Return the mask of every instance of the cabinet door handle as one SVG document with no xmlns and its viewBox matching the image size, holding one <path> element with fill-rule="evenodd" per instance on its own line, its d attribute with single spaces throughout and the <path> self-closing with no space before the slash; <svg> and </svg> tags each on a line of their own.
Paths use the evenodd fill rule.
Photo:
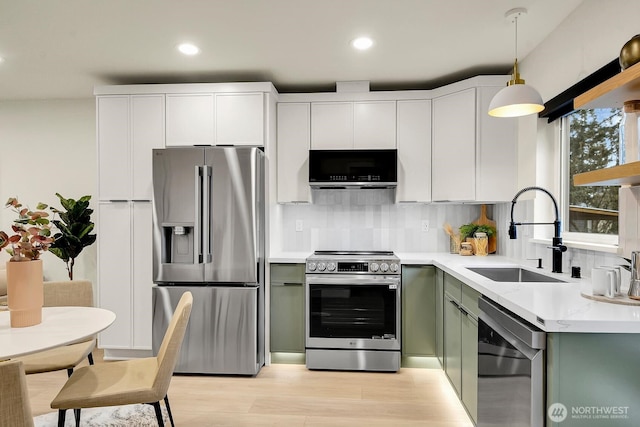
<svg viewBox="0 0 640 427">
<path fill-rule="evenodd" d="M 125 203 L 129 201 L 125 199 L 124 199 L 110 199 L 109 202 L 114 203 Z"/>
<path fill-rule="evenodd" d="M 272 281 L 271 284 L 271 286 L 303 286 L 303 283 L 291 282 L 282 282 Z"/>
<path fill-rule="evenodd" d="M 466 316 L 470 315 L 469 314 L 463 307 L 459 306 L 458 305 L 458 309 Z"/>
</svg>

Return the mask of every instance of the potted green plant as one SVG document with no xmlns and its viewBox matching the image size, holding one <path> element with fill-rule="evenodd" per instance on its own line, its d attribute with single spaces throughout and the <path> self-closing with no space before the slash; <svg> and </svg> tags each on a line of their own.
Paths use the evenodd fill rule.
<svg viewBox="0 0 640 427">
<path fill-rule="evenodd" d="M 7 299 L 12 327 L 24 327 L 41 323 L 43 299 L 43 275 L 42 262 L 40 258 L 41 253 L 48 250 L 54 240 L 51 234 L 51 224 L 48 218 L 49 214 L 43 210 L 47 208 L 47 204 L 39 203 L 35 211 L 23 206 L 16 198 L 9 198 L 5 205 L 6 208 L 11 208 L 19 216 L 12 222 L 12 235 L 0 230 L 0 250 L 5 249 L 11 256 L 6 266 L 7 278 Z"/>
<path fill-rule="evenodd" d="M 461 240 L 465 241 L 464 240 L 469 237 L 473 237 L 476 232 L 482 232 L 486 233 L 488 237 L 493 237 L 496 233 L 496 228 L 490 225 L 482 225 L 470 223 L 463 225 L 459 228 L 461 236 Z"/>
<path fill-rule="evenodd" d="M 60 218 L 52 221 L 59 232 L 54 235 L 55 240 L 51 246 L 49 251 L 65 262 L 70 280 L 73 280 L 73 269 L 75 264 L 75 260 L 80 254 L 85 247 L 89 246 L 95 242 L 97 236 L 94 234 L 90 234 L 94 228 L 94 224 L 91 220 L 91 215 L 94 211 L 89 208 L 89 202 L 92 196 L 86 195 L 77 200 L 65 198 L 58 193 L 56 194 L 64 210 L 58 209 L 53 207 L 49 208 Z"/>
</svg>

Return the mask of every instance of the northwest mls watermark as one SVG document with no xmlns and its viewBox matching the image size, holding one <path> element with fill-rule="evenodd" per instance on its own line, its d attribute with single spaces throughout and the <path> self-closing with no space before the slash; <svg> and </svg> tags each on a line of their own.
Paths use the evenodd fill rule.
<svg viewBox="0 0 640 427">
<path fill-rule="evenodd" d="M 547 414 L 550 420 L 554 422 L 560 423 L 568 419 L 573 420 L 623 420 L 629 419 L 629 406 L 571 406 L 569 410 L 563 403 L 554 403 L 548 407 Z"/>
</svg>

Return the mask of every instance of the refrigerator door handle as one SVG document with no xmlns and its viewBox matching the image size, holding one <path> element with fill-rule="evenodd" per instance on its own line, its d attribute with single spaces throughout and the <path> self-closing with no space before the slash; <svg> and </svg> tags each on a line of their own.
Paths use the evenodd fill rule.
<svg viewBox="0 0 640 427">
<path fill-rule="evenodd" d="M 213 186 L 213 178 L 212 167 L 204 164 L 203 169 L 203 177 L 204 187 L 202 192 L 203 196 L 202 220 L 203 227 L 202 231 L 204 263 L 211 263 L 212 259 L 211 224 L 212 224 L 211 211 L 211 194 Z"/>
<path fill-rule="evenodd" d="M 194 244 L 194 264 L 200 264 L 203 262 L 202 245 L 203 215 L 202 209 L 203 203 L 203 188 L 202 166 L 195 165 L 195 198 L 196 206 L 195 211 L 194 232 L 194 236 L 193 240 Z"/>
</svg>

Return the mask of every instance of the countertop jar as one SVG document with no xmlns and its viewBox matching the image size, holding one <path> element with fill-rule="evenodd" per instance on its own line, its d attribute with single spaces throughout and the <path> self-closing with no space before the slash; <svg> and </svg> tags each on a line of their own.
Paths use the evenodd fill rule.
<svg viewBox="0 0 640 427">
<path fill-rule="evenodd" d="M 624 102 L 624 110 L 623 119 L 621 124 L 622 134 L 620 145 L 621 150 L 620 157 L 620 164 L 634 162 L 640 160 L 640 140 L 638 132 L 640 125 L 640 100 L 632 100 Z"/>
<path fill-rule="evenodd" d="M 474 234 L 475 250 L 475 255 L 484 256 L 488 255 L 488 235 L 484 232 L 477 232 Z"/>
</svg>

